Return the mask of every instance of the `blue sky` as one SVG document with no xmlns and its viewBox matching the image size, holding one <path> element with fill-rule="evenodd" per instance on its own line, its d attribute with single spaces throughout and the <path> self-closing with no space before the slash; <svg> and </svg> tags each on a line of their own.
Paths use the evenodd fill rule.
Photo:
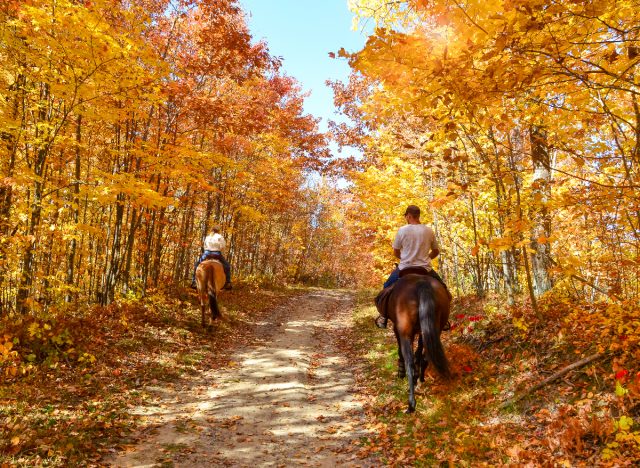
<svg viewBox="0 0 640 468">
<path fill-rule="evenodd" d="M 348 51 L 356 51 L 362 48 L 366 40 L 365 34 L 351 29 L 352 15 L 347 6 L 347 0 L 238 0 L 248 15 L 248 23 L 255 41 L 263 39 L 267 42 L 271 55 L 283 58 L 283 69 L 286 74 L 297 79 L 304 91 L 312 92 L 305 100 L 305 111 L 322 119 L 321 130 L 326 131 L 328 120 L 344 120 L 335 113 L 332 90 L 325 85 L 326 80 L 335 80 L 346 81 L 349 74 L 349 67 L 344 59 L 333 59 L 329 57 L 328 52 L 337 52 L 342 46 Z"/>
</svg>

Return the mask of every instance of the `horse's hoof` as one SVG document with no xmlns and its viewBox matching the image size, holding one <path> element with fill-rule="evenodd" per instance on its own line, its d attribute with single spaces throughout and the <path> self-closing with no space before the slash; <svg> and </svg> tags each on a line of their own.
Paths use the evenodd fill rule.
<svg viewBox="0 0 640 468">
<path fill-rule="evenodd" d="M 379 316 L 374 320 L 375 326 L 382 329 L 386 329 L 387 327 L 387 320 L 385 317 Z"/>
<path fill-rule="evenodd" d="M 402 379 L 406 378 L 406 373 L 400 372 L 398 372 L 396 376 L 397 379 Z"/>
<path fill-rule="evenodd" d="M 411 408 L 413 407 L 408 407 L 406 411 L 403 413 L 407 414 L 411 414 L 415 412 L 415 407 Z"/>
</svg>

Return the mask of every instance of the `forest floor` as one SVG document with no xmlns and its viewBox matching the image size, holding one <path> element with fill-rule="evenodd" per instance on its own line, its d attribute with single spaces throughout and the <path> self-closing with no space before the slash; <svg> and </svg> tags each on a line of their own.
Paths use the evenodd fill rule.
<svg viewBox="0 0 640 468">
<path fill-rule="evenodd" d="M 223 316 L 209 331 L 201 329 L 194 295 L 189 291 L 165 291 L 143 298 L 79 312 L 61 311 L 44 319 L 32 316 L 7 321 L 0 343 L 8 351 L 1 370 L 5 377 L 0 388 L 0 466 L 292 466 L 374 466 L 374 457 L 359 444 L 368 434 L 354 384 L 353 364 L 336 345 L 336 340 L 352 328 L 353 292 L 288 288 L 269 290 L 242 284 L 220 298 Z"/>
<path fill-rule="evenodd" d="M 307 288 L 265 289 L 252 285 L 242 285 L 221 297 L 223 317 L 211 330 L 202 330 L 193 292 L 183 290 L 162 292 L 100 308 L 67 310 L 0 321 L 0 372 L 0 466 L 430 466 L 449 463 L 458 466 L 535 465 L 588 466 L 632 466 L 640 461 L 640 380 L 638 334 L 631 328 L 612 334 L 607 330 L 633 321 L 635 306 L 599 305 L 578 314 L 593 321 L 573 320 L 574 304 L 541 301 L 542 322 L 525 306 L 508 308 L 497 299 L 456 298 L 451 316 L 454 330 L 443 334 L 444 346 L 455 376 L 449 383 L 430 372 L 417 391 L 417 412 L 406 416 L 407 381 L 395 379 L 397 353 L 393 333 L 374 328 L 373 291 L 353 292 Z M 545 382 L 586 357 L 592 360 Z"/>
<path fill-rule="evenodd" d="M 147 387 L 147 391 L 154 394 L 153 400 L 133 410 L 144 422 L 140 442 L 107 460 L 110 465 L 129 467 L 167 465 L 188 467 L 229 466 L 251 467 L 256 466 L 374 466 L 373 458 L 360 459 L 358 441 L 366 435 L 362 407 L 354 396 L 353 364 L 335 347 L 334 340 L 348 327 L 353 305 L 352 296 L 346 293 L 321 290 L 313 290 L 282 304 L 257 324 L 256 339 L 251 343 L 233 351 L 231 362 L 223 368 L 207 371 L 170 386 Z"/>
<path fill-rule="evenodd" d="M 581 308 L 568 300 L 549 297 L 540 301 L 540 318 L 526 304 L 509 308 L 499 297 L 466 297 L 454 299 L 451 316 L 452 330 L 442 334 L 443 343 L 453 374 L 451 381 L 445 381 L 429 368 L 425 383 L 417 386 L 417 409 L 413 416 L 406 415 L 408 388 L 406 379 L 397 379 L 397 346 L 393 333 L 372 328 L 372 317 L 377 315 L 371 300 L 375 292 L 358 293 L 353 332 L 345 346 L 354 350 L 363 365 L 356 374 L 369 430 L 376 436 L 365 440 L 365 448 L 376 454 L 383 464 L 391 466 L 563 466 L 574 467 L 613 466 L 638 466 L 640 462 L 640 355 L 637 304 L 598 303 Z M 576 320 L 574 313 L 588 319 Z"/>
</svg>

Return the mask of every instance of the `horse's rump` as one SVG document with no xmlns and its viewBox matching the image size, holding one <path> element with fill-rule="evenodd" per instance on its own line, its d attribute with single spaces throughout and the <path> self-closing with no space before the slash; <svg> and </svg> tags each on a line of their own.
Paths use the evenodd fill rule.
<svg viewBox="0 0 640 468">
<path fill-rule="evenodd" d="M 434 296 L 434 300 L 441 304 L 446 304 L 447 313 L 442 315 L 439 325 L 441 330 L 446 326 L 448 319 L 448 311 L 450 299 L 450 295 L 446 287 L 442 281 L 432 275 L 431 271 L 421 267 L 410 267 L 399 271 L 400 279 L 390 286 L 384 289 L 376 296 L 374 300 L 378 313 L 383 316 L 393 319 L 393 310 L 396 306 L 397 294 L 393 294 L 398 290 L 398 284 L 403 284 L 407 282 L 413 283 L 420 280 L 427 281 L 433 291 Z M 401 286 L 400 290 L 406 289 Z"/>
<path fill-rule="evenodd" d="M 196 270 L 196 279 L 204 291 L 207 290 L 216 294 L 223 287 L 225 280 L 224 268 L 222 264 L 219 260 L 208 258 L 199 264 Z"/>
<path fill-rule="evenodd" d="M 202 324 L 204 327 L 206 323 L 205 310 L 207 303 L 208 303 L 212 318 L 214 320 L 221 315 L 217 301 L 217 295 L 225 283 L 225 277 L 224 268 L 221 262 L 217 260 L 209 259 L 200 263 L 196 270 L 196 280 L 198 292 L 202 313 Z"/>
</svg>

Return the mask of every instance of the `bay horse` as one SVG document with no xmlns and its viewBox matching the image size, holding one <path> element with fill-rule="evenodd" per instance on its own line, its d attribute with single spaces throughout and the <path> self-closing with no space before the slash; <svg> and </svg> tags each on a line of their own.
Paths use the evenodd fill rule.
<svg viewBox="0 0 640 468">
<path fill-rule="evenodd" d="M 415 395 L 415 386 L 419 376 L 421 382 L 424 382 L 424 375 L 429 362 L 433 364 L 436 370 L 442 377 L 449 379 L 451 374 L 441 341 L 440 336 L 443 329 L 447 325 L 450 309 L 450 296 L 444 285 L 431 276 L 414 274 L 407 274 L 399 279 L 394 285 L 387 304 L 387 316 L 393 323 L 393 329 L 398 345 L 398 376 L 402 378 L 406 375 L 408 379 L 409 387 L 408 409 L 404 413 L 411 413 L 415 411 L 416 404 Z M 418 346 L 414 357 L 413 345 L 416 335 L 419 335 Z M 416 373 L 417 366 L 420 374 Z"/>
<path fill-rule="evenodd" d="M 208 304 L 210 311 L 212 321 L 218 319 L 221 315 L 217 299 L 219 293 L 225 283 L 225 275 L 224 268 L 221 262 L 215 259 L 215 255 L 211 255 L 197 266 L 196 273 L 196 278 L 197 290 L 201 308 L 201 314 L 202 326 L 206 328 L 206 309 Z"/>
</svg>

